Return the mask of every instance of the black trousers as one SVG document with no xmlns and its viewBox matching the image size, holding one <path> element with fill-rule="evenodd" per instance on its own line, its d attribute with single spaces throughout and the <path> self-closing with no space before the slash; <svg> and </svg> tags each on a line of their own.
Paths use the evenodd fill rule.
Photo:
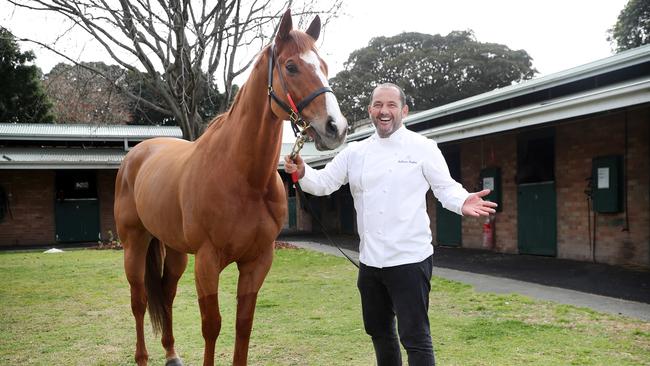
<svg viewBox="0 0 650 366">
<path fill-rule="evenodd" d="M 433 261 L 432 255 L 422 262 L 391 267 L 379 268 L 367 266 L 361 262 L 358 279 L 358 287 L 361 297 L 364 326 L 367 334 L 371 336 L 377 360 L 378 366 L 393 366 L 402 365 L 399 342 L 403 345 L 408 355 L 408 365 L 413 366 L 428 366 L 435 365 L 435 360 L 430 332 L 430 325 L 428 315 L 430 284 Z M 399 335 L 399 339 L 396 332 L 396 322 Z"/>
</svg>

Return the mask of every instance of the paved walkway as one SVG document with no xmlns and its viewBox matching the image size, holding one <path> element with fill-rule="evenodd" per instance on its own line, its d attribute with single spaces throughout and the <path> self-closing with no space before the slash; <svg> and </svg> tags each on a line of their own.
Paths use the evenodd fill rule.
<svg viewBox="0 0 650 366">
<path fill-rule="evenodd" d="M 605 265 L 565 260 L 547 257 L 501 254 L 488 251 L 454 248 L 437 247 L 434 257 L 434 275 L 444 278 L 469 284 L 481 292 L 504 293 L 518 293 L 532 298 L 588 308 L 601 312 L 626 316 L 650 322 L 650 271 L 631 269 Z M 300 247 L 340 256 L 342 255 L 327 238 L 316 236 L 281 235 L 278 241 L 285 241 Z M 358 239 L 352 236 L 336 236 L 333 240 L 344 249 L 349 256 L 358 261 Z"/>
</svg>

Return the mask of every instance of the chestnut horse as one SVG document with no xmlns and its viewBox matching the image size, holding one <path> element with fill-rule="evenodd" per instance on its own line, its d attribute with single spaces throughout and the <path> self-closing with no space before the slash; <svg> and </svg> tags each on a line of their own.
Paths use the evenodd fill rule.
<svg viewBox="0 0 650 366">
<path fill-rule="evenodd" d="M 204 365 L 214 365 L 215 342 L 220 332 L 221 320 L 218 303 L 218 280 L 220 272 L 234 261 L 238 268 L 236 335 L 233 365 L 246 365 L 257 294 L 271 266 L 274 241 L 279 233 L 287 214 L 286 194 L 277 167 L 281 147 L 282 123 L 298 101 L 300 115 L 310 124 L 308 131 L 319 149 L 333 149 L 344 141 L 347 123 L 327 82 L 327 67 L 316 52 L 314 44 L 320 33 L 320 19 L 316 17 L 305 33 L 292 29 L 291 13 L 287 11 L 282 18 L 274 44 L 261 53 L 248 79 L 239 92 L 229 110 L 214 120 L 201 137 L 194 142 L 168 138 L 156 138 L 139 143 L 126 156 L 117 174 L 114 210 L 118 233 L 124 248 L 124 267 L 131 291 L 131 305 L 135 320 L 137 336 L 135 358 L 138 365 L 147 365 L 148 357 L 144 337 L 143 322 L 145 311 L 148 306 L 153 328 L 162 332 L 161 342 L 166 352 L 167 365 L 180 365 L 181 361 L 175 352 L 172 325 L 172 306 L 178 282 L 186 267 L 188 252 L 195 255 L 195 279 L 201 316 L 202 334 L 205 340 Z M 286 89 L 277 96 L 273 90 L 273 84 Z"/>
</svg>

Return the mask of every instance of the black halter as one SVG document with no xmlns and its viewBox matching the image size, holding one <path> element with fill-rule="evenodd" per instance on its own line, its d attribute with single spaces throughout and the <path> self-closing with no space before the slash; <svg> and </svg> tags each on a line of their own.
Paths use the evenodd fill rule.
<svg viewBox="0 0 650 366">
<path fill-rule="evenodd" d="M 302 110 L 314 99 L 318 96 L 324 93 L 329 92 L 334 93 L 330 87 L 323 87 L 318 89 L 309 95 L 297 104 L 295 104 L 289 92 L 279 65 L 277 63 L 277 70 L 281 85 L 287 97 L 289 104 L 286 103 L 277 97 L 273 89 L 273 70 L 275 62 L 275 46 L 274 44 L 269 47 L 268 78 L 268 89 L 269 101 L 272 99 L 276 103 L 286 112 L 288 113 L 292 128 L 296 137 L 300 134 L 304 134 L 304 131 L 310 127 L 309 123 L 304 120 L 301 115 Z"/>
</svg>

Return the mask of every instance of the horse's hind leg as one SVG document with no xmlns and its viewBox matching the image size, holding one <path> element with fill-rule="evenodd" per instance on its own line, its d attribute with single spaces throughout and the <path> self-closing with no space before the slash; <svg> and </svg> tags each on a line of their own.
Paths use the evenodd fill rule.
<svg viewBox="0 0 650 366">
<path fill-rule="evenodd" d="M 120 235 L 124 248 L 124 264 L 126 277 L 130 285 L 131 297 L 131 306 L 136 325 L 136 345 L 135 360 L 138 366 L 146 365 L 148 360 L 148 355 L 145 343 L 144 328 L 144 317 L 147 306 L 147 298 L 145 286 L 145 264 L 149 243 L 151 239 L 151 235 L 143 229 L 131 229 L 129 230 L 120 230 Z"/>
<path fill-rule="evenodd" d="M 164 298 L 163 304 L 166 315 L 164 319 L 161 342 L 166 352 L 166 366 L 180 366 L 182 364 L 175 351 L 174 347 L 174 343 L 172 315 L 172 306 L 176 294 L 178 282 L 185 270 L 187 263 L 187 254 L 178 252 L 166 246 L 166 252 L 162 282 Z"/>
<path fill-rule="evenodd" d="M 237 295 L 237 309 L 235 350 L 233 361 L 233 365 L 247 365 L 248 349 L 252 327 L 257 295 L 272 264 L 273 250 L 273 245 L 269 245 L 268 249 L 262 253 L 253 261 L 242 262 L 238 262 L 238 267 L 239 273 Z"/>
</svg>

